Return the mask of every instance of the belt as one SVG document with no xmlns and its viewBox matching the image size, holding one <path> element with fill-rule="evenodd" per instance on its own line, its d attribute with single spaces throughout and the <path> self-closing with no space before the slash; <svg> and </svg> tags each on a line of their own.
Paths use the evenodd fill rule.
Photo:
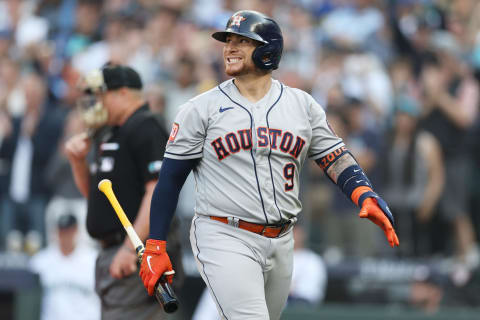
<svg viewBox="0 0 480 320">
<path fill-rule="evenodd" d="M 103 238 L 98 239 L 100 243 L 100 245 L 103 249 L 107 249 L 107 248 L 122 244 L 125 238 L 125 232 L 123 231 L 119 231 L 112 233 L 102 237 Z"/>
<path fill-rule="evenodd" d="M 279 224 L 270 224 L 266 225 L 253 223 L 242 220 L 232 217 L 226 217 L 210 216 L 210 219 L 224 223 L 245 230 L 261 235 L 268 238 L 276 238 L 284 234 L 289 231 L 294 224 L 294 220 L 291 219 Z"/>
</svg>

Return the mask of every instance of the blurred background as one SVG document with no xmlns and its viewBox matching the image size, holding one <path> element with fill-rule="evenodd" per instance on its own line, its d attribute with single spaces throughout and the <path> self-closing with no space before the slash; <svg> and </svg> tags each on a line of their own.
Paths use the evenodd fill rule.
<svg viewBox="0 0 480 320">
<path fill-rule="evenodd" d="M 233 11 L 252 8 L 275 18 L 284 33 L 285 47 L 279 69 L 272 75 L 286 85 L 308 91 L 325 109 L 330 123 L 371 179 L 376 191 L 388 202 L 394 214 L 401 247 L 391 250 L 380 228 L 357 217 L 358 211 L 313 162 L 306 165 L 302 180 L 303 213 L 296 228 L 295 268 L 291 294 L 283 319 L 478 319 L 480 312 L 480 150 L 479 91 L 480 69 L 480 2 L 473 0 L 278 0 L 2 0 L 0 8 L 0 319 L 37 319 L 51 303 L 69 308 L 82 319 L 98 319 L 98 302 L 93 291 L 93 265 L 97 246 L 85 233 L 86 204 L 75 186 L 63 149 L 64 140 L 85 129 L 76 107 L 78 78 L 109 61 L 130 65 L 141 74 L 149 103 L 169 128 L 179 105 L 227 79 L 223 71 L 222 44 L 210 38 L 214 30 L 223 29 Z M 181 223 L 186 280 L 178 291 L 182 309 L 170 319 L 218 319 L 197 272 L 187 237 L 194 206 L 193 182 L 190 178 L 183 190 L 177 213 Z M 65 258 L 78 246 L 84 251 L 73 262 Z M 47 255 L 52 248 L 60 248 L 63 254 Z"/>
</svg>

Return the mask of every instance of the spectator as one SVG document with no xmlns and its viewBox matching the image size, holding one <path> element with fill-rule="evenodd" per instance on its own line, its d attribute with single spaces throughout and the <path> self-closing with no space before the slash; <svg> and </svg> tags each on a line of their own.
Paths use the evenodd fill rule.
<svg viewBox="0 0 480 320">
<path fill-rule="evenodd" d="M 459 262 L 474 267 L 480 263 L 473 227 L 471 221 L 467 200 L 468 192 L 464 180 L 470 173 L 470 155 L 466 147 L 469 131 L 478 114 L 479 94 L 478 84 L 473 78 L 471 72 L 459 58 L 458 45 L 449 33 L 437 33 L 432 39 L 432 45 L 439 51 L 423 67 L 421 75 L 422 97 L 422 126 L 436 137 L 440 144 L 445 162 L 446 178 L 446 187 L 440 201 L 440 209 L 445 219 L 451 222 L 455 237 L 455 255 Z"/>
<path fill-rule="evenodd" d="M 96 49 L 95 43 L 98 41 L 101 36 L 99 33 L 101 6 L 101 2 L 92 0 L 78 0 L 75 9 L 75 13 L 71 20 L 75 21 L 75 25 L 73 29 L 62 29 L 54 38 L 57 49 L 57 55 L 62 58 L 67 59 L 73 58 L 85 51 L 91 51 Z M 98 65 L 92 67 L 91 63 L 102 64 L 109 60 L 107 56 L 104 61 L 93 60 L 93 61 L 84 60 L 83 68 L 76 68 L 84 72 L 100 66 Z"/>
<path fill-rule="evenodd" d="M 12 36 L 10 31 L 6 29 L 0 29 L 0 59 L 6 58 L 10 56 L 12 53 L 11 45 L 12 41 Z"/>
<path fill-rule="evenodd" d="M 43 244 L 44 236 L 44 211 L 49 195 L 44 173 L 49 160 L 55 151 L 55 145 L 59 138 L 61 129 L 62 114 L 53 107 L 48 108 L 46 104 L 46 87 L 42 78 L 35 74 L 30 74 L 23 77 L 21 82 L 25 100 L 25 112 L 22 116 L 13 118 L 11 134 L 3 141 L 0 153 L 9 169 L 6 179 L 8 186 L 8 195 L 2 202 L 2 219 L 1 230 L 4 238 L 12 231 L 19 230 L 26 235 L 25 250 L 30 253 L 36 252 Z"/>
<path fill-rule="evenodd" d="M 41 315 L 41 320 L 62 320 L 66 319 L 77 320 L 100 320 L 100 305 L 99 300 L 94 290 L 94 267 L 97 253 L 90 247 L 86 247 L 77 241 L 78 225 L 75 216 L 69 213 L 65 213 L 56 220 L 55 234 L 58 238 L 56 242 L 50 244 L 32 257 L 30 262 L 32 271 L 39 274 L 43 292 Z"/>
<path fill-rule="evenodd" d="M 46 181 L 51 187 L 51 198 L 46 208 L 46 220 L 47 240 L 52 241 L 53 230 L 54 223 L 64 212 L 68 210 L 75 216 L 78 221 L 78 235 L 79 241 L 85 244 L 87 243 L 93 245 L 92 240 L 88 235 L 85 226 L 87 206 L 86 201 L 76 187 L 68 159 L 66 155 L 65 142 L 72 136 L 85 130 L 84 126 L 77 111 L 72 111 L 68 116 L 66 120 L 62 136 L 57 147 L 57 151 L 49 162 L 45 172 Z"/>
<path fill-rule="evenodd" d="M 344 195 L 333 188 L 329 184 L 328 186 L 331 192 L 331 199 L 327 214 L 326 241 L 326 245 L 331 249 L 338 249 L 347 256 L 363 257 L 375 255 L 379 249 L 375 240 L 376 230 L 369 224 L 364 224 L 358 225 L 357 221 L 356 208 Z M 329 121 L 331 126 L 335 131 L 337 135 L 343 138 L 345 142 L 350 146 L 350 151 L 365 171 L 372 179 L 373 184 L 376 185 L 375 172 L 373 169 L 376 165 L 379 149 L 379 138 L 378 133 L 369 128 L 365 120 L 368 111 L 364 101 L 353 98 L 346 98 L 344 105 L 336 106 L 336 110 L 329 114 Z M 349 232 L 344 232 L 341 230 L 349 230 Z"/>
<path fill-rule="evenodd" d="M 381 11 L 377 7 L 373 0 L 353 0 L 351 5 L 341 5 L 326 15 L 321 27 L 327 39 L 336 46 L 341 47 L 355 49 L 363 46 L 370 37 L 374 37 L 381 29 L 384 23 L 384 18 Z"/>
<path fill-rule="evenodd" d="M 404 96 L 397 99 L 392 130 L 387 135 L 386 150 L 382 156 L 383 164 L 382 184 L 385 196 L 397 218 L 397 227 L 401 237 L 405 239 L 398 251 L 405 256 L 427 256 L 433 252 L 432 232 L 428 227 L 437 211 L 438 203 L 444 187 L 444 168 L 441 148 L 436 138 L 429 132 L 418 127 L 418 118 L 420 114 L 419 107 L 413 99 Z"/>
<path fill-rule="evenodd" d="M 195 70 L 196 66 L 195 60 L 191 57 L 186 56 L 179 59 L 175 68 L 176 73 L 172 83 L 167 88 L 167 101 L 165 113 L 168 126 L 170 127 L 173 122 L 174 118 L 178 111 L 178 106 L 182 104 L 186 100 L 198 94 L 197 88 L 198 82 L 195 76 L 196 74 Z"/>
<path fill-rule="evenodd" d="M 21 87 L 21 81 L 20 70 L 22 66 L 20 61 L 5 57 L 0 60 L 0 101 L 2 106 L 2 110 L 12 117 L 20 117 L 24 111 L 25 107 L 25 100 L 22 88 Z"/>
<path fill-rule="evenodd" d="M 391 110 L 392 100 L 393 96 L 392 92 L 391 81 L 385 68 L 379 59 L 374 54 L 355 54 L 347 55 L 344 61 L 343 70 L 344 75 L 341 83 L 343 91 L 347 96 L 356 98 L 365 101 L 368 108 L 364 111 L 368 112 L 365 120 L 371 129 L 378 129 L 384 127 L 386 119 Z"/>
<path fill-rule="evenodd" d="M 323 301 L 325 297 L 327 282 L 327 268 L 320 255 L 306 247 L 306 234 L 303 226 L 297 224 L 294 229 L 294 263 L 291 287 L 288 299 L 288 304 L 293 305 L 300 304 L 313 306 L 317 305 Z"/>
<path fill-rule="evenodd" d="M 8 1 L 2 1 L 0 4 L 0 30 L 8 30 L 12 32 L 15 45 L 23 50 L 20 53 L 26 52 L 30 46 L 43 42 L 47 39 L 49 25 L 47 20 L 45 18 L 35 15 L 35 11 L 36 3 L 32 1 L 12 0 Z"/>
</svg>

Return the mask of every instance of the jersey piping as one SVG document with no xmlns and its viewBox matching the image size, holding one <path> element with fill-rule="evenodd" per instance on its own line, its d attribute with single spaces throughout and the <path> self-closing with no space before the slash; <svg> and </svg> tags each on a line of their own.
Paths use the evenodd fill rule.
<svg viewBox="0 0 480 320">
<path fill-rule="evenodd" d="M 165 151 L 166 154 L 169 154 L 179 156 L 187 156 L 200 155 L 204 152 L 202 151 L 194 153 L 187 153 L 181 154 L 169 152 Z"/>
<path fill-rule="evenodd" d="M 330 147 L 323 150 L 310 156 L 310 158 L 313 158 L 319 156 L 335 147 L 341 144 L 343 144 L 343 141 L 341 141 L 331 146 Z"/>
<path fill-rule="evenodd" d="M 269 224 L 262 195 L 259 181 L 257 171 L 256 163 L 255 158 L 253 154 L 253 146 L 250 151 L 250 154 L 253 162 L 254 170 L 257 186 L 257 187 L 261 202 L 266 224 Z M 247 112 L 250 118 L 250 129 L 253 135 L 253 119 L 251 113 L 242 105 L 234 100 L 219 86 L 218 85 L 219 90 L 230 100 L 237 105 L 243 109 Z"/>
<path fill-rule="evenodd" d="M 205 271 L 205 265 L 199 256 L 200 256 L 200 248 L 198 247 L 197 230 L 197 223 L 198 217 L 195 217 L 193 223 L 194 229 L 193 234 L 194 232 L 195 241 L 195 245 L 198 251 L 197 255 L 196 256 L 198 261 L 201 263 L 204 275 L 207 280 L 208 285 L 218 305 L 219 306 L 224 318 L 228 320 L 218 299 L 211 285 L 210 280 L 207 275 Z"/>
<path fill-rule="evenodd" d="M 276 196 L 276 190 L 273 175 L 272 167 L 271 163 L 272 145 L 271 136 L 270 134 L 268 135 L 269 139 L 270 151 L 269 150 L 268 160 L 271 178 L 273 191 L 273 195 L 275 206 L 276 207 L 278 211 L 280 216 L 280 220 L 284 219 L 283 218 L 281 211 L 278 206 Z M 268 110 L 266 115 L 266 119 L 267 127 L 269 130 L 270 128 L 268 117 L 270 112 L 280 99 L 283 93 L 283 84 L 280 83 L 281 89 L 279 96 L 275 102 L 273 104 Z"/>
</svg>

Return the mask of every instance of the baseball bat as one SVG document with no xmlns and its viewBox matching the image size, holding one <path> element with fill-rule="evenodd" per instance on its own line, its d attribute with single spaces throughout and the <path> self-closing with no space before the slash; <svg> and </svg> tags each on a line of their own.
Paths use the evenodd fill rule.
<svg viewBox="0 0 480 320">
<path fill-rule="evenodd" d="M 138 236 L 116 197 L 113 191 L 111 181 L 107 179 L 104 179 L 98 183 L 98 189 L 105 194 L 122 224 L 130 240 L 134 246 L 140 263 L 141 263 L 145 248 L 143 243 Z M 155 297 L 162 306 L 166 313 L 174 313 L 178 308 L 178 300 L 173 290 L 168 282 L 162 277 L 155 286 Z M 169 271 L 164 274 L 173 274 L 175 271 Z"/>
</svg>

